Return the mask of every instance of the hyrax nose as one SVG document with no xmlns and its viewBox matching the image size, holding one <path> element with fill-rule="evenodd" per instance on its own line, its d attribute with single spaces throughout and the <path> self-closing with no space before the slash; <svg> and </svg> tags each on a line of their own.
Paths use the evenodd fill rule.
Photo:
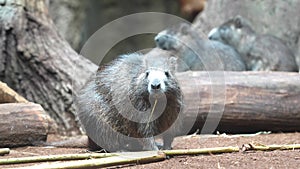
<svg viewBox="0 0 300 169">
<path fill-rule="evenodd" d="M 156 79 L 152 81 L 151 85 L 151 89 L 156 90 L 160 89 L 161 87 L 161 85 L 160 80 Z"/>
<path fill-rule="evenodd" d="M 155 38 L 156 43 L 157 42 L 161 41 L 160 40 L 160 39 L 157 35 Z"/>
<path fill-rule="evenodd" d="M 151 84 L 151 88 L 155 90 L 160 89 L 161 86 L 159 82 L 158 84 Z"/>
</svg>

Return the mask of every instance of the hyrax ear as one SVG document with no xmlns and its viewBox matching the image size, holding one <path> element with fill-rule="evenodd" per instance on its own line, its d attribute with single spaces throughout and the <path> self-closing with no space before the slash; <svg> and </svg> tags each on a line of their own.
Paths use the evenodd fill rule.
<svg viewBox="0 0 300 169">
<path fill-rule="evenodd" d="M 147 58 L 144 54 L 143 56 L 144 58 L 142 61 L 142 66 L 146 67 L 150 66 L 149 65 L 148 61 L 149 62 L 148 60 L 148 56 Z"/>
<path fill-rule="evenodd" d="M 236 28 L 242 28 L 243 24 L 242 26 L 242 17 L 238 15 L 234 18 L 234 23 Z"/>
<path fill-rule="evenodd" d="M 169 67 L 171 72 L 176 72 L 177 70 L 177 58 L 173 56 L 169 58 L 168 61 Z"/>
</svg>

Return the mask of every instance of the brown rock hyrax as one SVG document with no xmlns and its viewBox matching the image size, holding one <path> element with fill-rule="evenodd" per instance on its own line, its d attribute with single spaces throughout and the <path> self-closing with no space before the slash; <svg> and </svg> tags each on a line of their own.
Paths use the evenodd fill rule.
<svg viewBox="0 0 300 169">
<path fill-rule="evenodd" d="M 236 49 L 240 54 L 245 62 L 248 70 L 259 71 L 298 71 L 294 56 L 291 50 L 279 39 L 273 36 L 265 34 L 257 34 L 251 27 L 249 21 L 244 18 L 240 16 L 235 17 L 230 19 L 224 23 L 220 26 L 211 30 L 208 36 L 212 40 L 216 40 L 229 45 Z"/>
<path fill-rule="evenodd" d="M 163 149 L 170 149 L 172 142 L 177 130 L 181 123 L 179 118 L 181 113 L 183 102 L 182 92 L 174 75 L 176 67 L 176 58 L 168 56 L 153 56 L 153 52 L 142 54 L 135 53 L 121 56 L 115 60 L 99 69 L 95 75 L 86 85 L 81 91 L 77 99 L 78 113 L 79 118 L 84 127 L 87 134 L 95 143 L 108 151 L 128 151 L 159 150 L 155 142 L 154 136 L 163 136 Z"/>
<path fill-rule="evenodd" d="M 219 42 L 201 38 L 197 32 L 189 25 L 183 22 L 182 24 L 174 26 L 159 33 L 155 38 L 156 45 L 161 49 L 173 51 L 174 55 L 178 56 L 178 71 L 197 70 L 209 70 L 213 71 L 215 70 L 238 71 L 242 71 L 246 69 L 243 61 L 237 52 L 233 48 L 229 46 Z"/>
</svg>

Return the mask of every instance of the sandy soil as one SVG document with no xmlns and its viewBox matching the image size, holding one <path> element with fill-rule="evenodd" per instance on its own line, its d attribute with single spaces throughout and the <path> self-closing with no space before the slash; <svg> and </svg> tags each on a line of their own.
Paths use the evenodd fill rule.
<svg viewBox="0 0 300 169">
<path fill-rule="evenodd" d="M 118 168 L 157 168 L 161 169 L 178 168 L 216 168 L 221 169 L 226 168 L 246 168 L 261 169 L 259 168 L 268 169 L 280 169 L 284 168 L 295 169 L 300 168 L 300 149 L 294 150 L 279 150 L 266 152 L 260 151 L 252 151 L 232 153 L 216 154 L 192 156 L 180 156 L 171 158 L 160 162 L 138 165 L 132 165 L 118 166 Z M 174 149 L 202 148 L 226 146 L 237 146 L 241 147 L 243 144 L 252 143 L 258 143 L 267 145 L 270 144 L 293 144 L 295 143 L 300 144 L 300 133 L 281 133 L 277 134 L 267 134 L 251 136 L 226 135 L 212 136 L 185 136 L 176 138 L 172 145 Z M 4 156 L 0 156 L 0 159 L 5 158 L 30 156 L 41 155 L 57 154 L 80 153 L 85 153 L 87 149 L 81 148 L 60 148 L 38 147 L 23 147 L 21 148 L 16 148 L 12 149 L 10 154 Z M 10 168 L 34 165 L 32 164 L 21 164 L 17 165 L 2 165 L 0 168 Z"/>
</svg>

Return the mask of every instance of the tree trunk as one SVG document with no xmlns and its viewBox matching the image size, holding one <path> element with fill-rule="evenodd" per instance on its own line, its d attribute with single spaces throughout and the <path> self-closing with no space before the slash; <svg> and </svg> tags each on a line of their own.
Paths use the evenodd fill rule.
<svg viewBox="0 0 300 169">
<path fill-rule="evenodd" d="M 184 73 L 179 73 L 177 77 L 184 93 L 187 111 L 184 126 L 188 126 L 194 124 L 193 128 L 190 132 L 194 132 L 199 128 L 204 133 L 210 133 L 202 128 L 206 119 L 211 124 L 216 123 L 216 131 L 231 133 L 248 133 L 261 131 L 288 132 L 300 131 L 300 75 L 297 73 L 275 72 L 220 72 L 215 74 L 203 72 L 186 72 Z M 220 80 L 222 73 L 225 78 L 224 84 L 216 83 L 211 75 L 213 75 Z M 218 92 L 213 99 L 212 87 L 217 85 L 217 89 L 221 89 L 219 94 Z M 224 111 L 214 111 L 212 106 L 224 107 Z M 225 96 L 222 92 L 223 87 L 225 87 Z M 222 102 L 222 96 L 225 100 Z M 219 116 L 221 119 L 219 122 Z"/>
<path fill-rule="evenodd" d="M 49 130 L 53 125 L 52 119 L 46 114 L 41 106 L 37 104 L 29 103 L 9 103 L 7 104 L 0 104 L 0 147 L 10 147 L 25 146 L 32 145 L 45 142 L 46 141 Z"/>
<path fill-rule="evenodd" d="M 75 111 L 73 103 L 73 96 L 76 92 L 85 82 L 90 75 L 97 70 L 97 66 L 92 63 L 83 57 L 78 55 L 61 36 L 58 35 L 53 23 L 48 15 L 48 10 L 43 0 L 8 0 L 1 1 L 0 12 L 0 80 L 5 82 L 16 91 L 30 101 L 41 104 L 43 107 L 60 126 L 62 135 L 68 132 L 72 134 L 80 133 L 78 122 L 75 119 Z"/>
</svg>

